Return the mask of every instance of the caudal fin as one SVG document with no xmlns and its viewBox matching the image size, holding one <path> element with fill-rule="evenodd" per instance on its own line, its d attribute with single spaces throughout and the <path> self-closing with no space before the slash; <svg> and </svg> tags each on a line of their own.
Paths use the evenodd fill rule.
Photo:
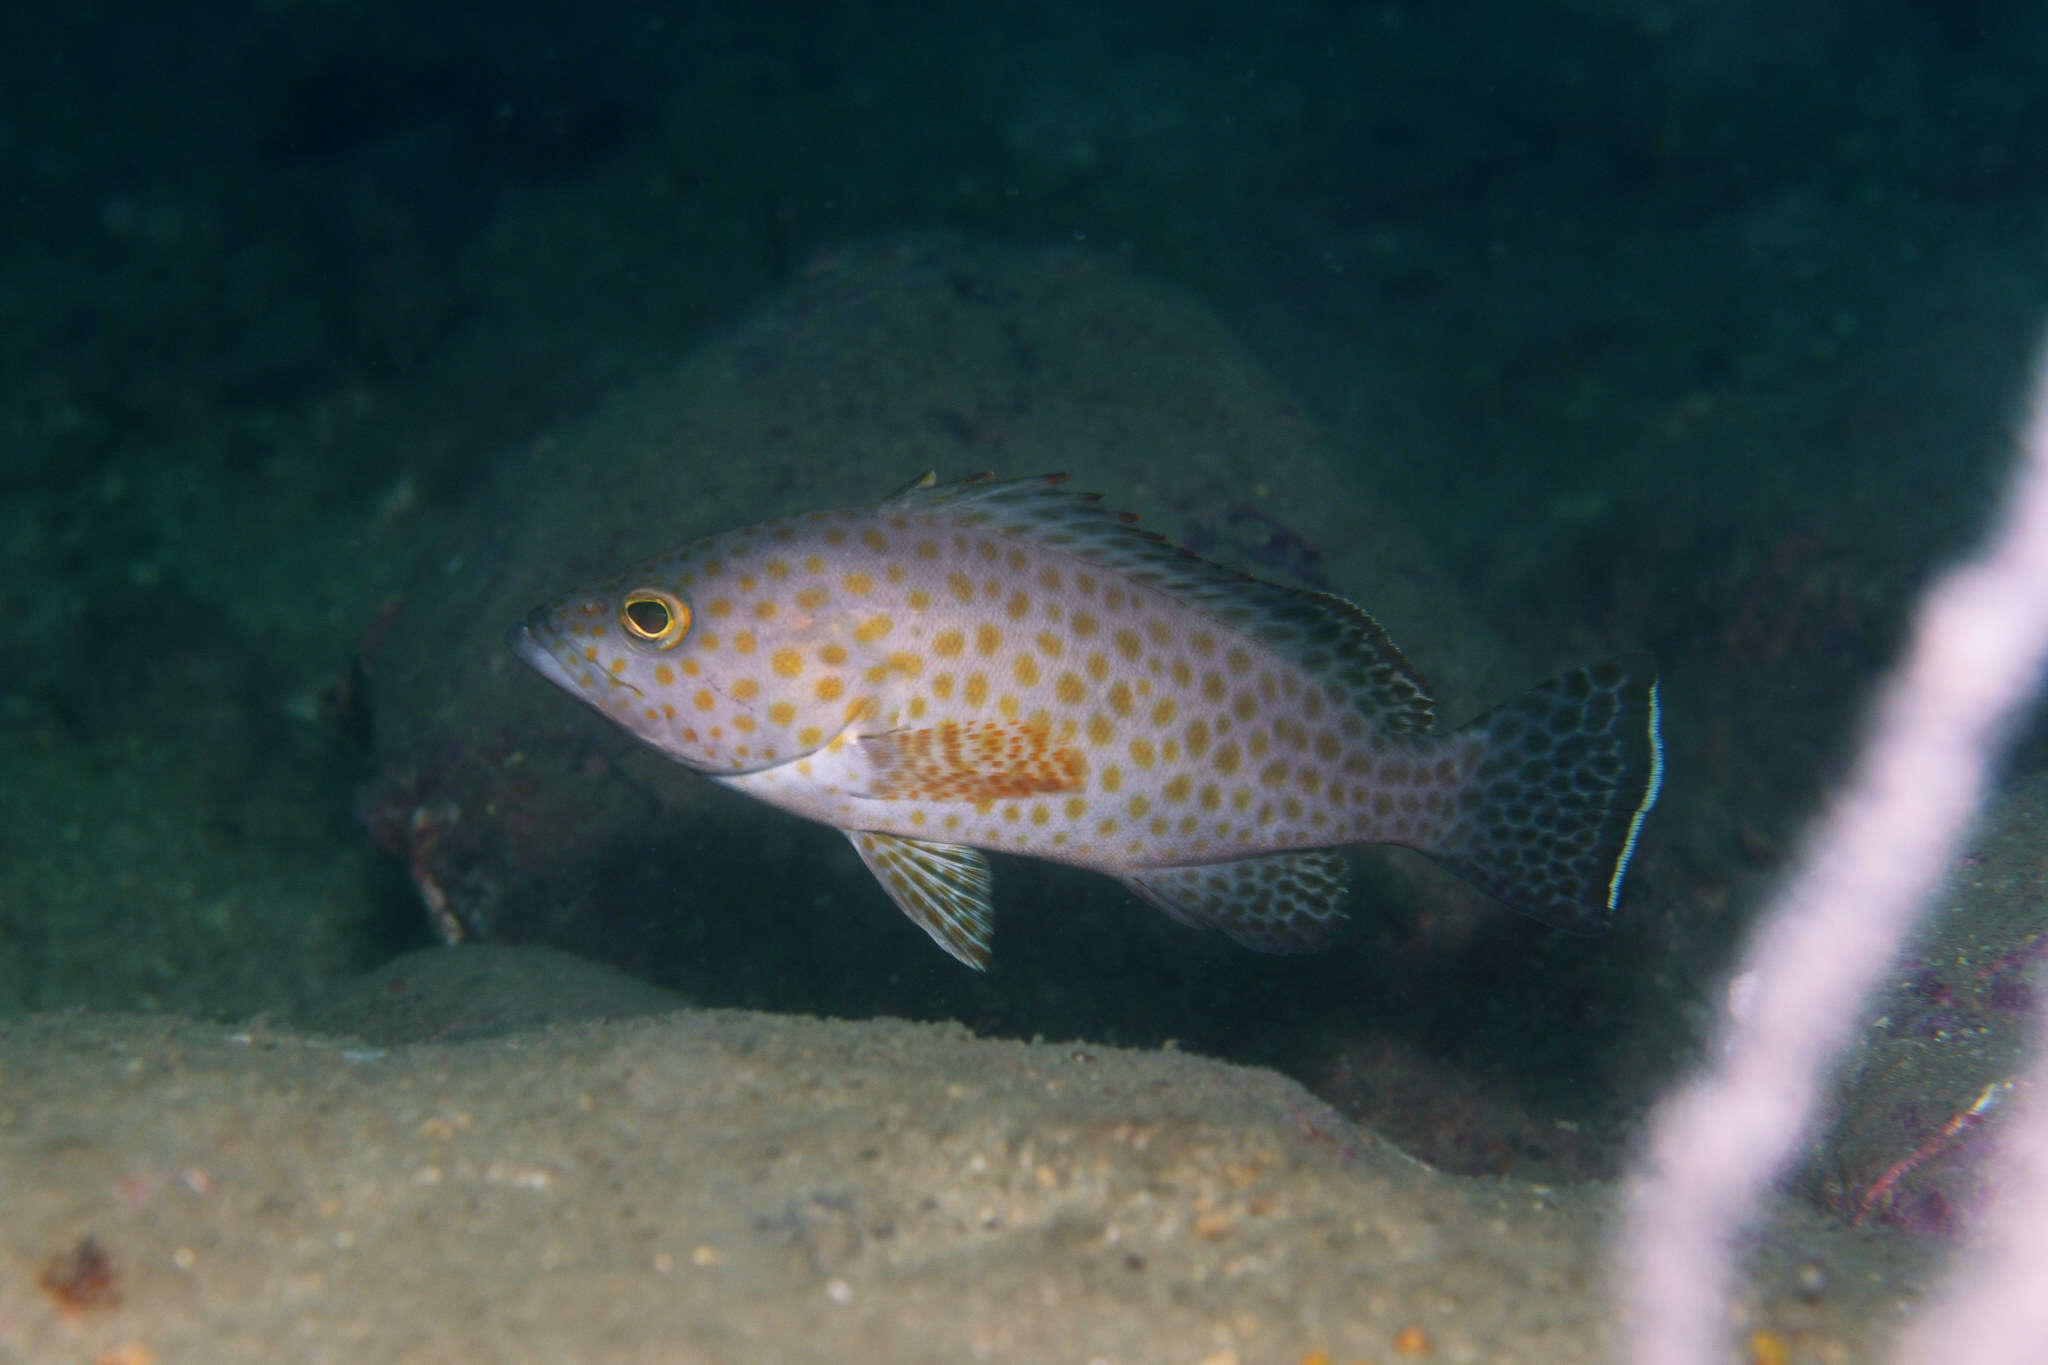
<svg viewBox="0 0 2048 1365">
<path fill-rule="evenodd" d="M 1482 738 L 1481 757 L 1462 793 L 1461 812 L 1443 843 L 1426 851 L 1434 860 L 1512 907 L 1560 930 L 1590 934 L 1609 925 L 1645 818 L 1658 797 L 1663 767 L 1656 663 L 1648 654 L 1630 654 L 1564 674 L 1523 694 L 1461 728 L 1459 736 Z"/>
</svg>

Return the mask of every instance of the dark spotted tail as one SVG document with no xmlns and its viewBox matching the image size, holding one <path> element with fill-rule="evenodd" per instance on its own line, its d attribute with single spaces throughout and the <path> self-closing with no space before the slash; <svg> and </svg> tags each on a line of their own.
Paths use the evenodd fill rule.
<svg viewBox="0 0 2048 1365">
<path fill-rule="evenodd" d="M 1646 654 L 1630 654 L 1564 674 L 1504 704 L 1460 729 L 1460 737 L 1484 736 L 1483 756 L 1462 795 L 1460 817 L 1443 843 L 1425 853 L 1504 903 L 1555 928 L 1584 934 L 1605 929 L 1611 921 L 1644 819 L 1657 799 L 1662 773 L 1658 680 L 1654 660 Z"/>
</svg>

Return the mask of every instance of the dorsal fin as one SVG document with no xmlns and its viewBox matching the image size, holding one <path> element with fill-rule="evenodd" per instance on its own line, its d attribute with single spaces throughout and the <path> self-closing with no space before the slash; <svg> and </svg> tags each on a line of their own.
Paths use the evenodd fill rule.
<svg viewBox="0 0 2048 1365">
<path fill-rule="evenodd" d="M 981 527 L 1072 556 L 1165 593 L 1280 652 L 1320 680 L 1339 687 L 1376 727 L 1389 732 L 1425 732 L 1434 724 L 1434 703 L 1420 679 L 1376 621 L 1356 605 L 1335 596 L 1276 585 L 1217 565 L 1135 526 L 1135 516 L 1102 506 L 1098 494 L 1068 490 L 1064 473 L 1000 482 L 987 473 L 942 485 L 928 472 L 884 501 L 885 509 L 905 514 L 937 517 L 952 525 Z"/>
</svg>

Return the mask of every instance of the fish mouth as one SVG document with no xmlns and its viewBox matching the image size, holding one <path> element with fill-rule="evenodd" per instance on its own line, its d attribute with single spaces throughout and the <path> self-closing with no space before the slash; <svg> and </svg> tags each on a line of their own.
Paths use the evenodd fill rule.
<svg viewBox="0 0 2048 1365">
<path fill-rule="evenodd" d="M 579 679 L 574 675 L 549 642 L 536 632 L 532 622 L 517 624 L 506 633 L 506 644 L 519 658 L 556 686 L 573 694 L 580 694 L 584 689 Z"/>
</svg>

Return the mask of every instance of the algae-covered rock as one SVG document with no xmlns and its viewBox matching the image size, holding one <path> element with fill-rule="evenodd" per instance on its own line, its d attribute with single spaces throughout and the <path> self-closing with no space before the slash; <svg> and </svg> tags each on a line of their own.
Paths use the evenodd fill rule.
<svg viewBox="0 0 2048 1365">
<path fill-rule="evenodd" d="M 1808 1192 L 1858 1224 L 1895 1226 L 1922 1233 L 1953 1234 L 1965 1229 L 1995 1191 L 1990 1166 L 2033 1037 L 2032 1019 L 2048 974 L 2048 936 L 2041 910 L 2048 780 L 2036 774 L 2019 781 L 1987 809 L 1965 855 L 1939 894 L 1930 915 L 1863 1014 L 1858 1034 L 1841 1058 L 1827 1125 L 1801 1173 Z"/>
</svg>

